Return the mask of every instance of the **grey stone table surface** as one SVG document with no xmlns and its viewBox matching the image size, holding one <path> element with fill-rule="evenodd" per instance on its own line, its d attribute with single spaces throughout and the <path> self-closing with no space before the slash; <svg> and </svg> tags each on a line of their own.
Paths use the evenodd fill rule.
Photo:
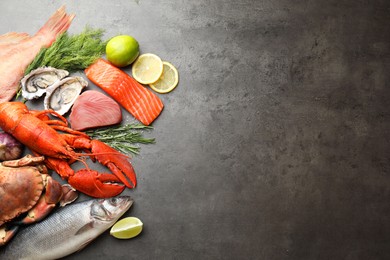
<svg viewBox="0 0 390 260">
<path fill-rule="evenodd" d="M 141 0 L 91 1 L 1 0 L 0 5 L 0 34 L 12 31 L 35 33 L 57 7 L 65 4 L 69 13 L 77 14 L 68 32 L 77 34 L 87 25 L 105 29 L 104 39 L 120 34 L 130 34 L 139 41 L 142 53 L 154 53 L 175 65 L 180 72 L 180 83 L 176 90 L 160 97 L 166 106 L 154 125 L 154 130 L 147 134 L 156 138 L 157 144 L 142 146 L 140 155 L 132 159 L 139 181 L 138 188 L 123 192 L 134 197 L 136 203 L 126 216 L 138 216 L 145 224 L 143 234 L 131 240 L 118 240 L 105 233 L 82 250 L 65 259 L 390 259 L 390 151 L 389 140 L 390 118 L 390 1 L 337 0 L 241 0 L 191 1 L 173 0 L 153 1 Z M 124 112 L 125 120 L 132 121 L 132 117 Z"/>
</svg>

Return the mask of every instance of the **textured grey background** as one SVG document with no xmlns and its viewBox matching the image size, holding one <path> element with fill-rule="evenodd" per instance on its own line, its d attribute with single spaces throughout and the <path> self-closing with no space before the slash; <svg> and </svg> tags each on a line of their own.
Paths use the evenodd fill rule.
<svg viewBox="0 0 390 260">
<path fill-rule="evenodd" d="M 54 10 L 64 3 L 76 17 L 69 32 L 80 32 L 86 24 L 106 30 L 105 39 L 121 33 L 133 35 L 140 43 L 142 53 L 151 52 L 176 65 L 180 74 L 180 84 L 172 93 L 160 96 L 166 106 L 150 134 L 157 138 L 157 144 L 142 147 L 141 155 L 132 159 L 138 174 L 139 186 L 124 193 L 133 195 L 136 203 L 126 216 L 138 216 L 146 224 L 142 235 L 132 240 L 120 241 L 104 234 L 80 252 L 65 259 L 350 259 L 390 259 L 390 186 L 389 136 L 390 118 L 390 75 L 390 0 L 338 0 L 249 0 L 185 1 L 181 0 L 51 1 L 21 1 L 1 0 L 0 5 L 0 34 L 10 31 L 36 32 Z M 126 120 L 131 121 L 132 117 L 125 113 Z"/>
</svg>

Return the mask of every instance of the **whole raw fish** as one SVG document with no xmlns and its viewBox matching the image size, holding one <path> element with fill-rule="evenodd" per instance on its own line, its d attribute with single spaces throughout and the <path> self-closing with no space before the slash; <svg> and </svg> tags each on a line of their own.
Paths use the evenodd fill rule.
<svg viewBox="0 0 390 260">
<path fill-rule="evenodd" d="M 66 14 L 64 5 L 56 11 L 39 31 L 32 37 L 25 33 L 20 33 L 10 32 L 0 36 L 0 102 L 10 101 L 18 91 L 20 81 L 23 76 L 26 69 L 40 51 L 42 47 L 49 47 L 55 40 L 58 35 L 66 31 L 70 25 L 75 15 L 70 15 Z"/>
<path fill-rule="evenodd" d="M 37 224 L 31 225 L 20 231 L 16 236 L 0 253 L 0 259 L 5 260 L 37 259 L 41 260 L 48 259 L 57 259 L 66 256 L 83 248 L 94 239 L 109 228 L 131 207 L 133 200 L 128 196 L 121 196 L 107 199 L 95 199 L 72 204 L 59 210 Z"/>
</svg>

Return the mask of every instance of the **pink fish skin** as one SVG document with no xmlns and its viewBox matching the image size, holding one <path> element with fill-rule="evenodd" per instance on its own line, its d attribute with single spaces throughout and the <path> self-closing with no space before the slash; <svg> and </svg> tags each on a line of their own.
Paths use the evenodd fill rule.
<svg viewBox="0 0 390 260">
<path fill-rule="evenodd" d="M 14 44 L 21 42 L 23 40 L 29 39 L 30 37 L 27 33 L 9 32 L 8 33 L 1 35 L 0 36 L 0 47 L 4 47 L 7 46 L 8 48 L 13 46 L 11 45 Z"/>
<path fill-rule="evenodd" d="M 120 123 L 122 120 L 122 114 L 121 109 L 118 103 L 111 98 L 104 94 L 100 92 L 93 90 L 89 90 L 82 93 L 77 99 L 72 108 L 69 118 L 71 125 L 72 129 L 80 131 L 88 129 L 93 128 L 112 125 Z"/>
<path fill-rule="evenodd" d="M 55 12 L 38 32 L 32 37 L 25 33 L 19 33 L 11 32 L 0 36 L 0 102 L 10 101 L 14 97 L 18 90 L 20 81 L 23 76 L 26 69 L 40 51 L 42 47 L 48 47 L 55 41 L 56 37 L 68 29 L 75 15 L 70 15 L 65 12 L 65 7 L 63 6 Z"/>
</svg>

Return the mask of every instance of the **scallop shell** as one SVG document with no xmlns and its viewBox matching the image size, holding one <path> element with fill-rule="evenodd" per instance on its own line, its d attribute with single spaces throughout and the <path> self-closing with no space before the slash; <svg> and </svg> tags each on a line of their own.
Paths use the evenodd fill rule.
<svg viewBox="0 0 390 260">
<path fill-rule="evenodd" d="M 46 91 L 48 87 L 52 85 L 57 81 L 69 75 L 68 71 L 51 67 L 42 67 L 36 69 L 32 71 L 24 77 L 21 81 L 22 95 L 25 99 L 30 100 L 41 97 Z"/>
<path fill-rule="evenodd" d="M 83 88 L 87 86 L 88 82 L 84 78 L 77 76 L 73 77 L 68 77 L 56 82 L 51 86 L 47 88 L 46 95 L 44 101 L 44 105 L 45 109 L 51 109 L 58 113 L 58 114 L 63 115 L 70 109 L 80 94 Z"/>
</svg>

